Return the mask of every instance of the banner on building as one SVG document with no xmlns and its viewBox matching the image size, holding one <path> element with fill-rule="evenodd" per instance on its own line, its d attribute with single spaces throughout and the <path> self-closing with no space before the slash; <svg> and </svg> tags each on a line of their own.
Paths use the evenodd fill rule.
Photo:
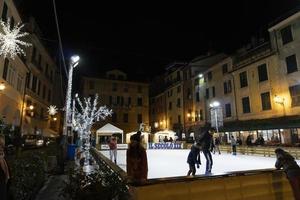
<svg viewBox="0 0 300 200">
<path fill-rule="evenodd" d="M 223 126 L 223 114 L 222 107 L 218 107 L 214 108 L 211 108 L 210 112 L 211 116 L 210 114 L 211 118 L 211 126 L 215 128 L 217 128 L 218 126 L 218 128 Z"/>
</svg>

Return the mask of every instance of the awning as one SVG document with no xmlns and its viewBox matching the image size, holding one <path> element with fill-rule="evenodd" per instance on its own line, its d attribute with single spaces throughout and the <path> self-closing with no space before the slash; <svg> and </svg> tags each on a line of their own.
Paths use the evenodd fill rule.
<svg viewBox="0 0 300 200">
<path fill-rule="evenodd" d="M 229 122 L 224 122 L 224 126 L 220 127 L 219 131 L 224 132 L 245 131 L 263 130 L 280 129 L 299 128 L 300 126 L 300 116 L 287 116 L 283 117 L 276 118 L 262 119 L 245 120 L 245 121 L 240 120 Z"/>
<path fill-rule="evenodd" d="M 122 138 L 122 144 L 123 142 L 123 130 L 122 130 L 115 126 L 109 123 L 108 123 L 96 131 L 97 137 L 97 144 L 98 142 L 98 136 L 112 136 L 114 134 L 119 134 L 117 133 L 121 134 Z"/>
</svg>

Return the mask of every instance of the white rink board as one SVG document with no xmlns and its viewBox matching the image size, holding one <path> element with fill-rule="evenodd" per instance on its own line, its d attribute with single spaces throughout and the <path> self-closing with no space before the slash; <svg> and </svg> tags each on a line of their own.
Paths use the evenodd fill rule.
<svg viewBox="0 0 300 200">
<path fill-rule="evenodd" d="M 190 150 L 184 149 L 180 150 L 147 150 L 148 164 L 148 178 L 159 178 L 168 177 L 185 176 L 189 168 L 187 162 L 186 162 L 189 151 Z M 276 159 L 274 158 L 259 156 L 253 156 L 239 155 L 235 156 L 225 153 L 220 154 L 212 154 L 213 160 L 214 161 L 212 171 L 213 174 L 217 174 L 236 171 L 250 170 L 263 169 L 274 168 L 275 163 Z M 117 163 L 120 167 L 126 171 L 126 150 L 118 150 Z M 197 169 L 196 175 L 200 175 L 205 173 L 205 167 L 206 161 L 202 152 L 201 155 L 201 160 L 202 164 L 199 169 Z M 101 151 L 103 154 L 109 158 L 109 151 Z M 300 161 L 297 161 L 299 165 Z"/>
</svg>

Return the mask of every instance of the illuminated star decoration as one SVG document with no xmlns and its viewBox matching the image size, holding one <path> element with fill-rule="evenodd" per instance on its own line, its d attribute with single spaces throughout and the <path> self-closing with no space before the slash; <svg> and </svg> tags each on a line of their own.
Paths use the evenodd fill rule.
<svg viewBox="0 0 300 200">
<path fill-rule="evenodd" d="M 21 32 L 19 31 L 23 28 L 24 24 L 21 25 L 20 23 L 16 24 L 11 30 L 10 25 L 10 21 L 8 18 L 8 22 L 3 22 L 1 19 L 0 22 L 2 32 L 0 32 L 0 55 L 1 55 L 5 58 L 9 57 L 13 60 L 17 55 L 18 54 L 26 56 L 25 52 L 20 46 L 28 47 L 32 45 L 31 44 L 20 40 L 20 38 L 25 36 L 29 34 L 30 33 L 25 32 Z"/>
<path fill-rule="evenodd" d="M 56 114 L 57 113 L 57 109 L 56 106 L 52 105 L 51 104 L 48 108 L 48 114 L 52 116 Z"/>
</svg>

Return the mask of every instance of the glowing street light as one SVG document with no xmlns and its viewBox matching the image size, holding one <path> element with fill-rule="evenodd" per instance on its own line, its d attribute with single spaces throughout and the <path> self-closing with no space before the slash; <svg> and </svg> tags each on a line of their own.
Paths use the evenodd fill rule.
<svg viewBox="0 0 300 200">
<path fill-rule="evenodd" d="M 34 108 L 33 104 L 32 106 L 31 104 L 29 107 L 30 110 L 33 110 Z"/>
<path fill-rule="evenodd" d="M 211 103 L 210 102 L 210 106 L 214 111 L 215 123 L 217 134 L 218 132 L 218 122 L 217 109 L 220 105 L 220 102 L 216 101 L 215 101 Z"/>
<path fill-rule="evenodd" d="M 71 57 L 70 61 L 68 77 L 68 81 L 65 107 L 65 111 L 64 128 L 63 135 L 65 136 L 69 135 L 66 133 L 69 131 L 71 132 L 72 127 L 71 106 L 71 102 L 72 84 L 72 80 L 73 70 L 79 63 L 80 57 L 77 55 L 75 55 Z"/>
</svg>

